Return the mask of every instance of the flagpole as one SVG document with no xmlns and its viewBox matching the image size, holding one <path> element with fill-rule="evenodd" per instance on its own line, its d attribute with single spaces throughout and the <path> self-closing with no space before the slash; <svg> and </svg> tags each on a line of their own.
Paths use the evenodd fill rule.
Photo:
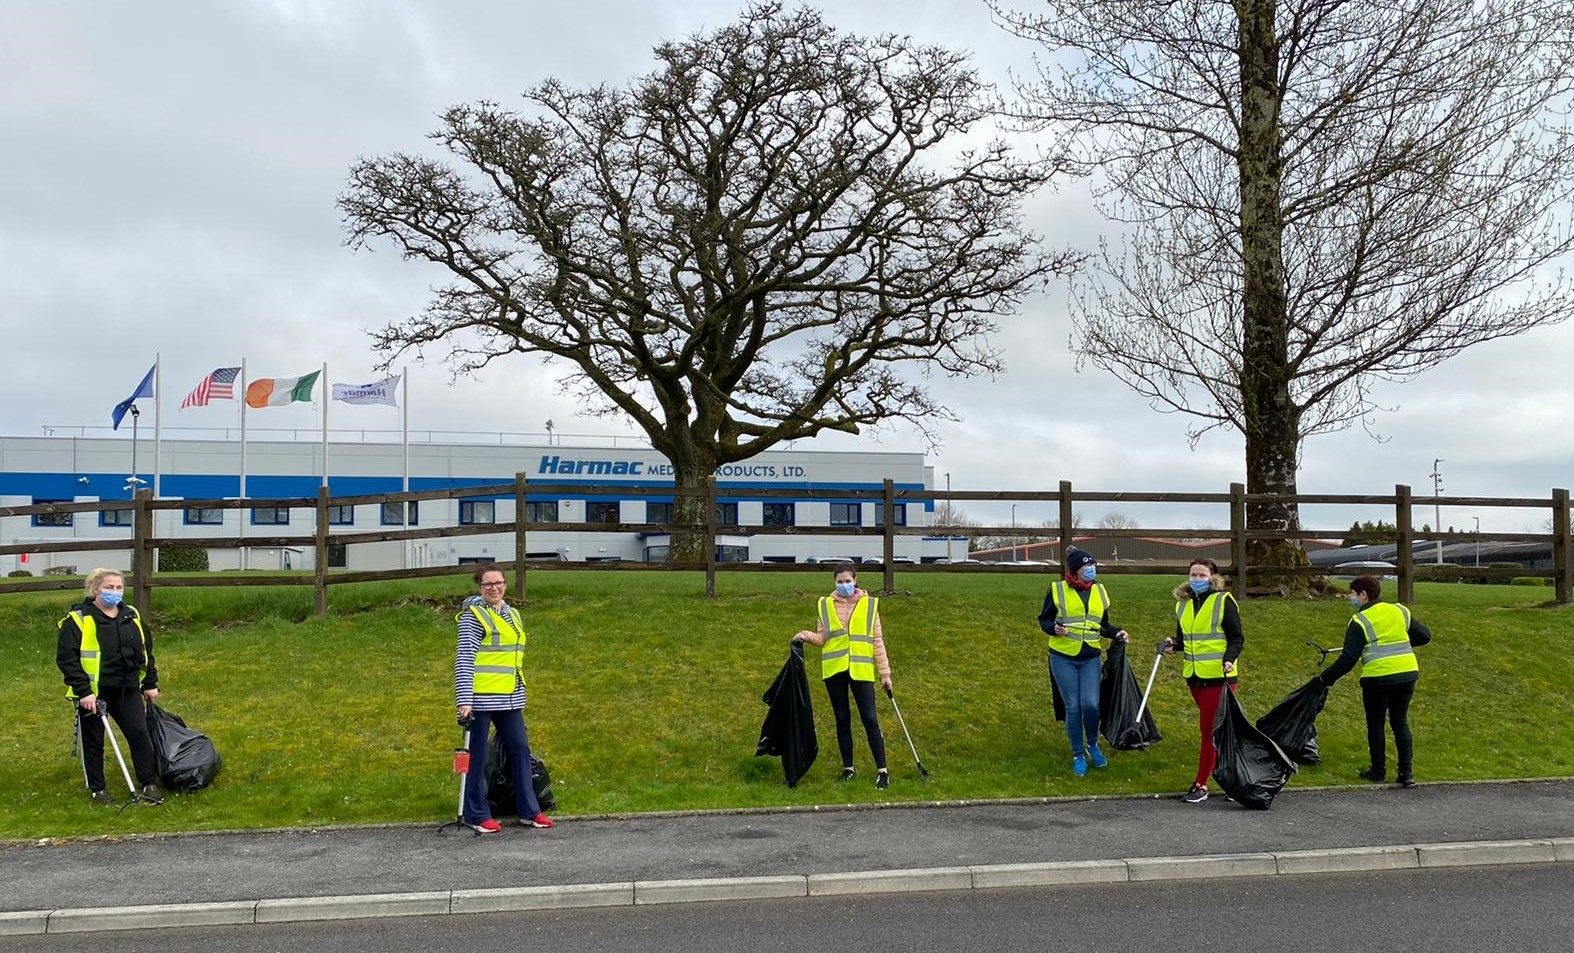
<svg viewBox="0 0 1574 953">
<path fill-rule="evenodd" d="M 408 366 L 402 371 L 403 458 L 403 472 L 402 491 L 408 493 L 410 489 L 409 411 L 408 376 Z M 402 541 L 402 568 L 409 568 L 411 543 L 408 538 Z M 401 529 L 407 529 L 410 501 L 406 500 L 401 505 Z"/>
<path fill-rule="evenodd" d="M 161 354 L 156 353 L 154 370 L 155 374 L 154 387 L 155 415 L 154 448 L 153 495 L 155 499 L 160 497 L 161 451 L 161 418 L 162 396 L 161 369 Z"/>
<path fill-rule="evenodd" d="M 246 392 L 247 386 L 246 359 L 243 355 L 240 373 L 240 454 L 239 477 L 239 498 L 243 500 L 247 497 L 247 470 L 246 425 L 247 411 Z M 239 568 L 243 571 L 247 569 L 248 559 L 248 548 L 243 545 L 239 548 Z M 247 521 L 246 507 L 239 510 L 240 518 L 238 537 L 244 537 Z"/>
<path fill-rule="evenodd" d="M 324 362 L 321 371 L 321 381 L 323 390 L 322 435 L 322 487 L 328 487 L 328 405 L 330 401 L 330 395 L 326 362 Z"/>
</svg>

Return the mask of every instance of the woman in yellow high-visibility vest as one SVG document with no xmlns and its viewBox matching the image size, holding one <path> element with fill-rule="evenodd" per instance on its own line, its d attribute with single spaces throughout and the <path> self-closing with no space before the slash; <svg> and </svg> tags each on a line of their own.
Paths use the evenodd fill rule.
<svg viewBox="0 0 1574 953">
<path fill-rule="evenodd" d="M 1094 768 L 1107 767 L 1108 761 L 1098 746 L 1100 688 L 1102 665 L 1100 638 L 1129 641 L 1128 633 L 1109 622 L 1110 599 L 1104 586 L 1096 582 L 1097 564 L 1093 555 L 1071 546 L 1062 561 L 1065 569 L 1064 579 L 1053 582 L 1047 591 L 1038 621 L 1048 638 L 1048 663 L 1052 684 L 1065 702 L 1066 730 L 1073 758 L 1072 768 L 1077 777 L 1086 775 L 1090 761 Z"/>
<path fill-rule="evenodd" d="M 1164 655 L 1180 650 L 1183 656 L 1183 674 L 1199 711 L 1200 744 L 1198 768 L 1194 783 L 1181 799 L 1188 803 L 1201 803 L 1208 799 L 1207 783 L 1216 762 L 1217 753 L 1213 740 L 1213 728 L 1224 691 L 1234 692 L 1237 680 L 1237 662 L 1245 641 L 1239 611 L 1234 597 L 1227 592 L 1213 560 L 1199 557 L 1191 561 L 1188 581 L 1175 589 L 1177 623 L 1174 637 L 1165 640 Z"/>
<path fill-rule="evenodd" d="M 1380 602 L 1381 584 L 1375 576 L 1361 575 L 1350 582 L 1350 600 L 1355 613 L 1347 626 L 1343 650 L 1337 661 L 1317 677 L 1329 687 L 1359 663 L 1362 668 L 1360 681 L 1366 718 L 1370 763 L 1358 776 L 1378 784 L 1386 781 L 1386 751 L 1385 718 L 1391 726 L 1395 739 L 1397 759 L 1396 783 L 1402 787 L 1414 787 L 1413 762 L 1413 742 L 1407 715 L 1419 677 L 1419 666 L 1413 648 L 1430 643 L 1432 634 L 1429 628 L 1412 617 L 1409 609 L 1402 604 Z"/>
<path fill-rule="evenodd" d="M 848 781 L 855 777 L 849 691 L 856 702 L 877 770 L 875 788 L 887 789 L 889 780 L 884 742 L 876 713 L 875 690 L 876 679 L 888 691 L 892 688 L 891 674 L 878 612 L 878 600 L 857 586 L 856 568 L 849 562 L 836 566 L 834 595 L 819 598 L 816 631 L 798 631 L 792 639 L 820 646 L 822 675 L 835 716 L 838 744 L 844 769 L 838 781 Z"/>
</svg>

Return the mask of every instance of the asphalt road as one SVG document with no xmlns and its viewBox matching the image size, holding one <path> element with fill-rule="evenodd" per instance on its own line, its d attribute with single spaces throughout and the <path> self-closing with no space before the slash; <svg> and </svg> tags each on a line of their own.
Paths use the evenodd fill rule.
<svg viewBox="0 0 1574 953">
<path fill-rule="evenodd" d="M 1429 869 L 1360 874 L 893 895 L 866 898 L 821 898 L 569 911 L 552 913 L 436 917 L 33 937 L 0 938 L 0 953 L 48 953 L 94 948 L 133 953 L 423 953 L 433 951 L 513 950 L 576 953 L 615 951 L 710 953 L 849 950 L 918 953 L 1171 950 L 1243 953 L 1402 953 L 1479 953 L 1483 950 L 1564 950 L 1574 935 L 1574 864 L 1548 864 L 1490 868 Z"/>
</svg>

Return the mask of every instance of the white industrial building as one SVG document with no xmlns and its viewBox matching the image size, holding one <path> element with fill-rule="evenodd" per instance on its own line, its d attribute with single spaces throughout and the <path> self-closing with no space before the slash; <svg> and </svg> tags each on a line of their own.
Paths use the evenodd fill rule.
<svg viewBox="0 0 1574 953">
<path fill-rule="evenodd" d="M 596 524 L 670 522 L 672 496 L 620 496 L 618 486 L 671 487 L 671 465 L 652 448 L 561 446 L 555 442 L 543 445 L 412 443 L 407 447 L 410 491 L 512 483 L 518 471 L 537 484 L 584 485 L 584 494 L 527 495 L 528 521 L 584 524 L 584 530 L 529 533 L 527 544 L 532 558 L 658 560 L 665 556 L 666 535 L 596 531 Z M 130 437 L 0 437 L 0 506 L 130 499 L 133 474 L 164 499 L 231 499 L 240 497 L 241 447 L 235 440 L 161 440 L 155 469 L 153 439 L 138 440 L 135 475 Z M 718 471 L 718 523 L 742 526 L 882 526 L 884 504 L 815 498 L 814 490 L 880 489 L 888 477 L 898 489 L 930 489 L 934 473 L 919 453 L 779 450 Z M 376 570 L 513 558 L 512 533 L 330 547 L 330 568 Z M 313 509 L 244 508 L 156 510 L 155 537 L 310 536 L 316 523 Z M 254 499 L 315 497 L 322 480 L 323 445 L 317 442 L 252 440 L 246 444 L 246 497 Z M 837 557 L 879 558 L 883 542 L 878 535 L 860 536 L 748 534 L 718 538 L 719 559 L 799 562 Z M 406 446 L 386 443 L 330 442 L 327 448 L 330 494 L 348 496 L 400 491 L 405 478 Z M 131 538 L 131 513 L 125 511 L 0 518 L 0 544 Z M 412 506 L 412 526 L 436 527 L 513 521 L 515 501 L 512 495 L 423 501 Z M 0 555 L 0 573 L 129 564 L 128 551 Z M 331 533 L 363 532 L 400 526 L 399 504 L 333 507 Z M 966 556 L 966 540 L 939 536 L 897 535 L 895 554 L 902 561 L 925 562 Z M 251 548 L 247 569 L 312 568 L 313 550 Z M 932 503 L 896 504 L 895 525 L 930 526 Z M 800 488 L 806 496 L 795 500 L 750 497 L 749 487 Z M 237 550 L 209 550 L 211 570 L 241 568 Z"/>
</svg>

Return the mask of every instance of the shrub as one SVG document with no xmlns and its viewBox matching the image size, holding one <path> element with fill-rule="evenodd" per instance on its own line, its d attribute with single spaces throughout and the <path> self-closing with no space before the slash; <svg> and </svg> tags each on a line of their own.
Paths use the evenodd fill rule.
<svg viewBox="0 0 1574 953">
<path fill-rule="evenodd" d="M 1534 586 L 1539 587 L 1549 585 L 1553 582 L 1551 579 L 1540 577 L 1515 577 L 1511 579 L 1510 585 L 1517 586 Z"/>
<path fill-rule="evenodd" d="M 7 577 L 31 577 L 33 573 L 25 569 L 16 569 L 7 573 Z"/>
<path fill-rule="evenodd" d="M 158 563 L 157 570 L 161 572 L 209 572 L 209 554 L 205 548 L 195 547 L 169 547 L 158 550 Z"/>
</svg>

